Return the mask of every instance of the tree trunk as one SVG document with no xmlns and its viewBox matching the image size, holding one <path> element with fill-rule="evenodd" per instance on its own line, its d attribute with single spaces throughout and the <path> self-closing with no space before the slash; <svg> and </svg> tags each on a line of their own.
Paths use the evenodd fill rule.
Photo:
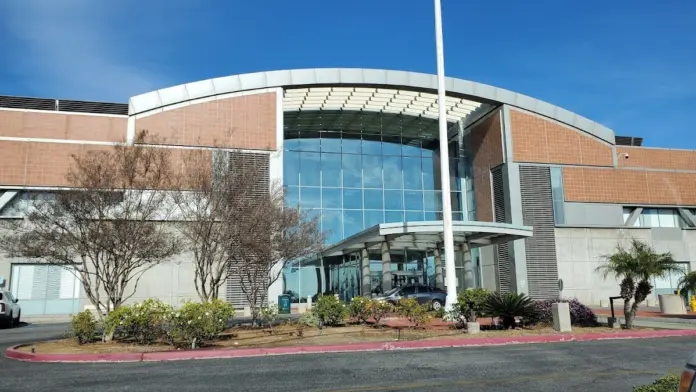
<svg viewBox="0 0 696 392">
<path fill-rule="evenodd" d="M 626 328 L 628 329 L 632 329 L 633 327 L 633 322 L 635 314 L 635 312 L 631 309 L 631 305 L 630 300 L 628 300 L 624 298 L 624 312 Z"/>
</svg>

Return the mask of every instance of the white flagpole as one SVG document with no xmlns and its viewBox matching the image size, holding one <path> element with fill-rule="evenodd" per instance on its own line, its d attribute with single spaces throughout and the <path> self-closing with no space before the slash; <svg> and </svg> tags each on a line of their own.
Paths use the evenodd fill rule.
<svg viewBox="0 0 696 392">
<path fill-rule="evenodd" d="M 448 139 L 445 80 L 443 36 L 442 27 L 441 0 L 435 0 L 435 17 L 436 37 L 438 92 L 439 122 L 440 162 L 443 217 L 444 246 L 447 294 L 445 309 L 450 311 L 456 302 L 457 295 L 453 232 L 450 185 Z"/>
</svg>

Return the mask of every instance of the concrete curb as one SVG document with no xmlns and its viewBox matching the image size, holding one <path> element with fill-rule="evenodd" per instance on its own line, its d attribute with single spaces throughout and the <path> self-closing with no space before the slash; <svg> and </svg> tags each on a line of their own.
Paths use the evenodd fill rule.
<svg viewBox="0 0 696 392">
<path fill-rule="evenodd" d="M 660 330 L 656 331 L 638 331 L 610 333 L 564 334 L 555 335 L 481 338 L 449 339 L 418 341 L 374 342 L 339 345 L 303 346 L 268 348 L 233 349 L 210 349 L 156 352 L 144 353 L 92 354 L 34 354 L 18 350 L 28 344 L 11 347 L 5 351 L 5 356 L 12 359 L 30 362 L 63 362 L 67 363 L 86 362 L 153 362 L 200 359 L 217 359 L 281 355 L 382 351 L 466 347 L 494 346 L 520 344 L 593 341 L 606 340 L 639 339 L 696 336 L 696 330 Z"/>
</svg>

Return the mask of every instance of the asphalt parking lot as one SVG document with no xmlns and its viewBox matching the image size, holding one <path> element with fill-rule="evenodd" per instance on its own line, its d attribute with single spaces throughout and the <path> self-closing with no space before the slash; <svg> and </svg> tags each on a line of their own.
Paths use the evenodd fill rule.
<svg viewBox="0 0 696 392">
<path fill-rule="evenodd" d="M 4 391 L 165 391 L 170 392 L 223 390 L 246 391 L 466 391 L 557 391 L 562 390 L 585 391 L 630 391 L 634 385 L 647 383 L 671 371 L 679 372 L 687 356 L 696 349 L 696 341 L 693 337 L 675 338 L 601 341 L 413 351 L 277 356 L 222 360 L 204 360 L 158 363 L 88 364 L 59 364 L 23 363 L 4 358 L 0 359 L 0 390 Z M 0 346 L 4 350 L 9 345 L 61 336 L 68 327 L 64 324 L 42 325 L 25 325 L 19 328 L 0 331 Z"/>
</svg>

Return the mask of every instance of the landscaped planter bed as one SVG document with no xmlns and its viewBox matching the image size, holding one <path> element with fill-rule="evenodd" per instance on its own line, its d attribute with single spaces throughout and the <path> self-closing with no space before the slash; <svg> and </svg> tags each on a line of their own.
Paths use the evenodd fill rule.
<svg viewBox="0 0 696 392">
<path fill-rule="evenodd" d="M 546 326 L 508 330 L 483 330 L 477 334 L 468 334 L 456 329 L 429 328 L 423 329 L 399 328 L 386 327 L 378 328 L 368 325 L 349 325 L 320 329 L 314 328 L 303 329 L 303 336 L 298 336 L 298 328 L 294 325 L 281 325 L 271 329 L 254 329 L 239 327 L 226 330 L 222 339 L 197 350 L 286 347 L 305 346 L 341 345 L 372 342 L 419 341 L 442 339 L 467 339 L 526 336 L 563 335 Z M 146 345 L 139 345 L 122 341 L 105 343 L 97 342 L 80 345 L 73 339 L 59 339 L 19 347 L 20 351 L 42 354 L 134 353 L 166 351 L 177 351 L 176 347 L 161 343 Z M 574 327 L 571 334 L 610 333 L 618 336 L 629 331 L 613 329 L 603 326 L 596 327 Z M 649 331 L 655 329 L 642 327 L 641 331 Z"/>
</svg>

